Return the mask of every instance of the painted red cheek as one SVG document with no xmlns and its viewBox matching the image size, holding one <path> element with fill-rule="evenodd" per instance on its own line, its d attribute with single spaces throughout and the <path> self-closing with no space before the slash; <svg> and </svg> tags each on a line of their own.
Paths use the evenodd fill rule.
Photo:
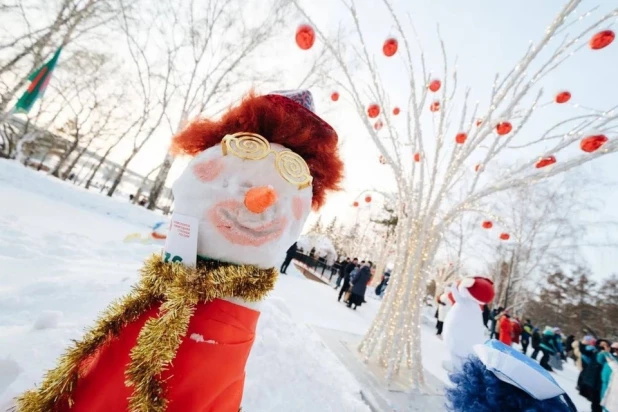
<svg viewBox="0 0 618 412">
<path fill-rule="evenodd" d="M 201 181 L 205 182 L 209 182 L 213 180 L 221 173 L 224 168 L 223 160 L 219 159 L 214 159 L 208 161 L 196 164 L 193 168 L 193 172 L 196 177 Z"/>
<path fill-rule="evenodd" d="M 294 216 L 296 220 L 300 220 L 302 217 L 304 213 L 304 209 L 303 200 L 299 197 L 294 197 L 292 203 L 292 208 Z"/>
</svg>

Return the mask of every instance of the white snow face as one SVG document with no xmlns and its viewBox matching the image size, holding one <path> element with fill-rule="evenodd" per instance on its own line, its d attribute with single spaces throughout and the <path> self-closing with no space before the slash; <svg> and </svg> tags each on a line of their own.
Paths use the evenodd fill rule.
<svg viewBox="0 0 618 412">
<path fill-rule="evenodd" d="M 264 268 L 274 267 L 282 258 L 285 252 L 298 238 L 311 208 L 312 186 L 301 189 L 285 180 L 276 169 L 274 153 L 260 160 L 247 160 L 231 155 L 223 155 L 221 145 L 217 145 L 198 154 L 172 186 L 175 202 L 174 213 L 196 217 L 199 222 L 197 251 L 199 256 L 237 264 L 249 264 Z M 246 205 L 255 203 L 256 198 L 261 205 L 258 211 L 251 211 Z M 283 146 L 271 143 L 271 149 L 277 152 L 284 150 Z M 254 203 L 246 202 L 250 190 Z M 268 195 L 263 199 L 259 199 L 266 191 Z"/>
</svg>

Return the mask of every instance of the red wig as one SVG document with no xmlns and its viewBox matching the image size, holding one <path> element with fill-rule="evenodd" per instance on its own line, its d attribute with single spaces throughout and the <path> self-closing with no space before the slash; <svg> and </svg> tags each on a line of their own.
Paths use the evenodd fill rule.
<svg viewBox="0 0 618 412">
<path fill-rule="evenodd" d="M 204 119 L 195 120 L 173 138 L 172 151 L 176 154 L 185 154 L 193 156 L 220 143 L 224 135 L 242 132 L 256 133 L 266 138 L 269 142 L 279 144 L 295 152 L 305 160 L 313 178 L 313 193 L 312 204 L 315 211 L 324 204 L 327 190 L 339 190 L 339 184 L 343 176 L 343 164 L 339 156 L 337 144 L 338 140 L 336 132 L 327 124 L 302 106 L 287 98 L 275 95 L 259 96 L 250 93 L 239 105 L 228 110 L 219 121 Z"/>
</svg>

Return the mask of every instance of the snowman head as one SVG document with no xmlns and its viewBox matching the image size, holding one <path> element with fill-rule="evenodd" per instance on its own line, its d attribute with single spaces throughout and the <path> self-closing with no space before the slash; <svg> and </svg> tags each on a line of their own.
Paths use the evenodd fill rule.
<svg viewBox="0 0 618 412">
<path fill-rule="evenodd" d="M 265 268 L 274 267 L 283 257 L 287 249 L 298 239 L 311 208 L 317 209 L 323 204 L 326 191 L 336 189 L 342 174 L 342 164 L 337 153 L 337 136 L 334 130 L 310 110 L 312 100 L 309 92 L 274 94 L 257 97 L 250 95 L 239 106 L 228 111 L 219 122 L 200 120 L 191 124 L 173 140 L 177 152 L 196 155 L 173 186 L 176 213 L 195 217 L 199 220 L 198 243 L 198 256 L 239 264 L 250 264 Z"/>
</svg>

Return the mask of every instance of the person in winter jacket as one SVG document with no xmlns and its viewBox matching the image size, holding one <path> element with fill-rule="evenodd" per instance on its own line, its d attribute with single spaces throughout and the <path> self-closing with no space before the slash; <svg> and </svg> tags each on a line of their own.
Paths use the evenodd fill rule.
<svg viewBox="0 0 618 412">
<path fill-rule="evenodd" d="M 607 352 L 609 347 L 609 342 L 599 339 L 592 350 L 589 345 L 584 346 L 580 344 L 580 350 L 587 360 L 583 371 L 580 373 L 577 384 L 580 394 L 591 402 L 591 412 L 602 412 L 601 401 L 601 393 L 603 384 L 602 379 L 602 372 L 605 361 L 606 363 L 605 355 L 600 352 Z"/>
<path fill-rule="evenodd" d="M 535 327 L 532 332 L 531 337 L 531 344 L 533 351 L 531 356 L 535 361 L 540 351 L 541 339 L 541 335 L 539 329 Z"/>
<path fill-rule="evenodd" d="M 344 272 L 343 281 L 343 285 L 340 290 L 338 297 L 338 301 L 341 301 L 341 299 L 345 292 L 347 292 L 350 286 L 350 280 L 351 274 L 357 266 L 358 264 L 358 259 L 354 258 L 352 262 L 351 262 L 345 267 Z"/>
<path fill-rule="evenodd" d="M 376 287 L 375 292 L 377 296 L 382 296 L 388 284 L 391 274 L 391 270 L 387 269 L 384 273 L 381 280 L 380 284 Z"/>
<path fill-rule="evenodd" d="M 487 304 L 484 304 L 483 307 L 483 314 L 482 312 L 483 319 L 483 323 L 486 329 L 487 327 L 488 329 L 488 324 L 490 317 L 490 312 L 489 308 Z"/>
<path fill-rule="evenodd" d="M 280 273 L 286 274 L 287 269 L 296 254 L 297 250 L 297 242 L 294 242 L 288 249 L 286 253 L 286 257 L 280 269 Z"/>
<path fill-rule="evenodd" d="M 557 354 L 559 355 L 561 359 L 565 360 L 564 353 L 564 347 L 562 335 L 561 330 L 560 328 L 554 328 L 555 338 L 555 345 L 557 350 Z"/>
<path fill-rule="evenodd" d="M 367 285 L 370 281 L 372 276 L 372 262 L 369 261 L 366 265 L 362 266 L 352 281 L 351 295 L 348 301 L 347 306 L 352 309 L 352 304 L 354 310 L 364 302 L 364 296 L 366 291 Z"/>
<path fill-rule="evenodd" d="M 542 334 L 540 348 L 543 354 L 539 364 L 545 369 L 549 371 L 554 371 L 549 364 L 550 355 L 551 356 L 557 353 L 557 350 L 555 344 L 555 334 L 553 328 L 547 326 Z"/>
<path fill-rule="evenodd" d="M 618 360 L 612 352 L 609 343 L 603 342 L 602 347 L 601 345 L 602 350 L 597 354 L 597 362 L 602 365 L 601 374 L 601 383 L 600 400 L 603 401 L 604 399 L 610 383 L 612 375 L 611 362 L 616 362 Z M 602 409 L 606 412 L 608 409 L 605 407 Z"/>
<path fill-rule="evenodd" d="M 490 314 L 489 323 L 490 339 L 498 338 L 497 329 L 499 318 L 500 313 L 505 309 L 501 308 L 503 307 L 493 308 Z"/>
<path fill-rule="evenodd" d="M 509 313 L 505 313 L 500 317 L 499 324 L 499 340 L 506 345 L 511 346 L 512 342 L 512 324 Z"/>
<path fill-rule="evenodd" d="M 525 323 L 523 324 L 521 337 L 522 353 L 526 354 L 528 346 L 529 346 L 531 336 L 534 328 L 530 320 L 531 319 L 526 319 Z"/>
<path fill-rule="evenodd" d="M 564 349 L 565 351 L 565 356 L 568 357 L 573 358 L 571 359 L 575 360 L 575 358 L 573 354 L 573 343 L 575 339 L 574 335 L 570 334 L 565 341 Z"/>
<path fill-rule="evenodd" d="M 436 335 L 440 337 L 442 336 L 443 327 L 444 321 L 451 307 L 452 303 L 448 297 L 448 293 L 446 290 L 444 293 L 438 296 L 436 300 L 438 305 L 437 312 L 437 322 L 436 327 L 437 331 Z"/>
<path fill-rule="evenodd" d="M 338 278 L 337 279 L 335 289 L 338 289 L 340 286 L 345 274 L 345 270 L 347 266 L 351 263 L 349 256 L 346 260 L 340 263 Z"/>
<path fill-rule="evenodd" d="M 581 341 L 576 344 L 578 344 L 581 362 L 581 370 L 585 369 L 586 367 L 592 360 L 596 356 L 597 348 L 597 343 L 595 338 L 587 334 Z"/>
<path fill-rule="evenodd" d="M 606 412 L 618 411 L 618 342 L 614 342 L 610 348 L 610 355 L 607 356 L 602 372 L 602 381 L 601 404 Z"/>
<path fill-rule="evenodd" d="M 512 342 L 516 344 L 519 344 L 522 331 L 521 323 L 520 323 L 519 319 L 515 318 L 511 319 L 512 326 L 512 330 L 511 334 L 512 338 Z"/>
</svg>

